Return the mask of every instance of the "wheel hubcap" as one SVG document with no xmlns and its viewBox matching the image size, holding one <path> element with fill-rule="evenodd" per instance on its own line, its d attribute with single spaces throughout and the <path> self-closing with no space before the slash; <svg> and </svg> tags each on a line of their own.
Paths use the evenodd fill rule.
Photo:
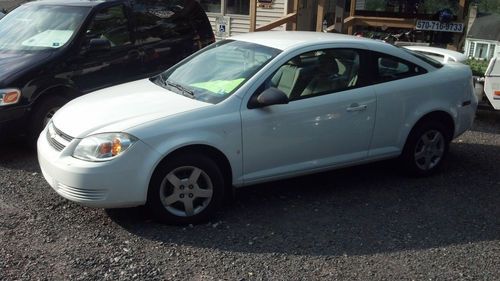
<svg viewBox="0 0 500 281">
<path fill-rule="evenodd" d="M 435 130 L 430 130 L 423 134 L 417 143 L 414 156 L 416 164 L 421 170 L 429 170 L 435 167 L 441 160 L 443 156 L 445 147 L 445 140 L 443 135 L 439 131 Z"/>
<path fill-rule="evenodd" d="M 160 191 L 160 198 L 163 205 L 168 212 L 177 216 L 186 217 L 193 216 L 203 211 L 209 204 L 213 195 L 213 187 L 212 182 L 208 175 L 202 170 L 193 166 L 184 166 L 175 169 L 165 176 L 161 184 Z"/>
</svg>

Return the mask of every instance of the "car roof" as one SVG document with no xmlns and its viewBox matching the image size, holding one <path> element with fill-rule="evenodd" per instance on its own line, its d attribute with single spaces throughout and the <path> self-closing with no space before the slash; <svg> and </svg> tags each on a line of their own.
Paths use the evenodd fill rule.
<svg viewBox="0 0 500 281">
<path fill-rule="evenodd" d="M 262 31 L 260 32 L 252 32 L 234 36 L 229 38 L 235 40 L 259 44 L 277 49 L 284 50 L 294 47 L 302 47 L 324 43 L 349 43 L 356 42 L 361 43 L 367 46 L 386 44 L 385 42 L 348 35 L 335 33 L 312 32 L 304 31 Z"/>
<path fill-rule="evenodd" d="M 118 3 L 125 2 L 125 0 L 37 0 L 39 1 L 34 1 L 23 4 L 26 5 L 53 5 L 74 6 L 81 6 L 92 7 L 100 5 L 104 3 Z"/>
<path fill-rule="evenodd" d="M 362 49 L 378 52 L 398 57 L 424 67 L 429 70 L 436 69 L 436 67 L 404 50 L 400 48 L 380 40 L 377 40 L 349 35 L 334 33 L 329 33 L 305 31 L 261 31 L 253 32 L 237 35 L 227 39 L 257 44 L 285 51 L 304 48 L 326 44 L 347 44 L 356 46 Z"/>
<path fill-rule="evenodd" d="M 454 58 L 459 61 L 464 61 L 468 58 L 467 57 L 466 55 L 459 52 L 447 49 L 435 47 L 425 46 L 403 46 L 406 48 L 411 50 L 418 51 L 433 53 L 438 54 L 444 56 L 448 56 Z"/>
</svg>

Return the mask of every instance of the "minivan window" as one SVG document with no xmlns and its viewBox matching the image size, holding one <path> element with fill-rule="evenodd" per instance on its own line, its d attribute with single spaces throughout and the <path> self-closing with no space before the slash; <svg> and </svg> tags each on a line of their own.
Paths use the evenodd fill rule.
<svg viewBox="0 0 500 281">
<path fill-rule="evenodd" d="M 87 7 L 57 6 L 53 5 L 26 5 L 16 9 L 1 19 L 0 30 L 0 51 L 16 51 L 20 50 L 29 51 L 35 51 L 60 48 L 68 42 L 80 27 L 91 9 Z"/>
<path fill-rule="evenodd" d="M 280 53 L 280 50 L 252 43 L 239 41 L 225 40 L 213 44 L 207 47 L 188 60 L 171 68 L 159 76 L 157 83 L 170 90 L 180 94 L 184 94 L 201 101 L 212 103 L 217 103 L 227 98 L 249 79 L 259 70 Z"/>
<path fill-rule="evenodd" d="M 110 41 L 112 47 L 115 46 L 120 46 L 131 43 L 130 35 L 127 20 L 125 16 L 123 5 L 119 5 L 103 9 L 104 10 L 99 11 L 93 19 L 86 33 L 87 38 L 97 38 L 106 39 Z"/>
</svg>

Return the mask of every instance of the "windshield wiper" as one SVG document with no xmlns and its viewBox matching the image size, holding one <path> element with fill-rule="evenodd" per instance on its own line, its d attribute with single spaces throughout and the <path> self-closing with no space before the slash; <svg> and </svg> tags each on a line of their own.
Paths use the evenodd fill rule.
<svg viewBox="0 0 500 281">
<path fill-rule="evenodd" d="M 163 78 L 161 78 L 164 85 L 172 87 L 180 91 L 183 95 L 191 98 L 195 98 L 195 96 L 194 92 L 181 85 L 167 80 L 163 80 Z"/>
</svg>

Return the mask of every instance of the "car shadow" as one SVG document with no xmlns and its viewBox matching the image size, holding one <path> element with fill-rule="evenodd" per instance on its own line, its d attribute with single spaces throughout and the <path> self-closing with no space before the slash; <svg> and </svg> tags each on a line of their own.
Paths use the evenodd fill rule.
<svg viewBox="0 0 500 281">
<path fill-rule="evenodd" d="M 20 170 L 30 172 L 40 172 L 40 169 L 36 160 L 36 149 L 27 146 L 20 140 L 2 140 L 0 143 L 0 167 L 15 170 Z"/>
<path fill-rule="evenodd" d="M 156 241 L 235 252 L 243 252 L 312 255 L 359 255 L 434 248 L 500 239 L 499 219 L 500 215 L 500 175 L 498 165 L 499 146 L 464 143 L 454 143 L 442 172 L 428 178 L 415 178 L 407 177 L 396 171 L 398 167 L 389 161 L 306 176 L 239 189 L 233 203 L 222 209 L 211 223 L 183 227 L 162 225 L 154 222 L 143 208 L 105 210 L 113 221 L 134 235 Z"/>
<path fill-rule="evenodd" d="M 500 110 L 486 109 L 478 109 L 475 120 L 474 125 L 470 130 L 478 132 L 487 133 L 500 134 L 500 126 L 497 125 L 500 124 Z"/>
</svg>

